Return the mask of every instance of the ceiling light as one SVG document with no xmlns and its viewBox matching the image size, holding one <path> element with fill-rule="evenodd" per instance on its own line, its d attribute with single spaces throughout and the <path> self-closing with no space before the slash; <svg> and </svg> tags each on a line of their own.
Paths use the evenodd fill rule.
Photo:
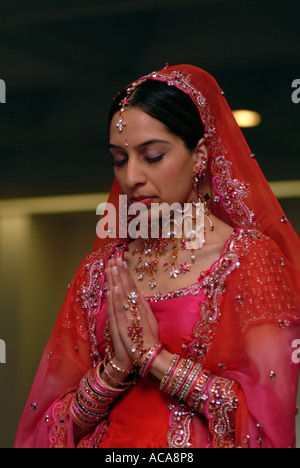
<svg viewBox="0 0 300 468">
<path fill-rule="evenodd" d="M 261 118 L 260 114 L 254 111 L 242 109 L 241 110 L 237 110 L 233 111 L 233 114 L 239 126 L 239 127 L 246 128 L 258 126 L 261 122 Z"/>
</svg>

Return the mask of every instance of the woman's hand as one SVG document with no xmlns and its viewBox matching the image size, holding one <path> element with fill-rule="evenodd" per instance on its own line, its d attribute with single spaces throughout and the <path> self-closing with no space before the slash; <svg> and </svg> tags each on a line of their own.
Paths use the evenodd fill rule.
<svg viewBox="0 0 300 468">
<path fill-rule="evenodd" d="M 138 323 L 138 330 L 141 334 L 142 348 L 148 349 L 155 345 L 158 340 L 158 327 L 157 322 L 148 303 L 139 291 L 136 306 L 136 315 L 132 315 L 130 297 L 132 291 L 138 292 L 134 281 L 125 263 L 120 257 L 119 259 L 110 260 L 110 264 L 106 270 L 108 285 L 107 314 L 109 329 L 114 349 L 114 356 L 113 360 L 114 364 L 123 369 L 131 369 L 135 360 L 140 356 L 140 351 L 131 351 L 135 348 L 130 330 L 134 322 Z"/>
</svg>

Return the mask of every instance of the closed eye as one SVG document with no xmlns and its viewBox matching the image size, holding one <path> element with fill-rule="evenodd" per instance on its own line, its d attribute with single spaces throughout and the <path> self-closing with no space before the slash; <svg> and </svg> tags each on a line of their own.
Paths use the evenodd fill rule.
<svg viewBox="0 0 300 468">
<path fill-rule="evenodd" d="M 151 164 L 159 161 L 163 158 L 164 154 L 162 154 L 158 156 L 153 158 L 146 158 L 147 162 L 151 163 Z"/>
<path fill-rule="evenodd" d="M 145 160 L 150 164 L 152 164 L 158 162 L 163 158 L 164 154 L 162 154 L 156 157 L 151 158 L 147 157 L 145 157 Z M 114 160 L 112 164 L 115 167 L 119 167 L 125 164 L 128 160 L 128 158 L 125 158 L 121 160 Z"/>
<path fill-rule="evenodd" d="M 119 160 L 121 161 L 115 160 L 112 162 L 112 166 L 117 167 L 119 167 L 123 165 L 127 162 L 128 159 L 126 158 L 127 159 Z"/>
</svg>

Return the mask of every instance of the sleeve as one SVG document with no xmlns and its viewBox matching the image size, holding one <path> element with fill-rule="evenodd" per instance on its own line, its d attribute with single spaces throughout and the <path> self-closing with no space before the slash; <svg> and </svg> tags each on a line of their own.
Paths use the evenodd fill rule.
<svg viewBox="0 0 300 468">
<path fill-rule="evenodd" d="M 246 254 L 240 258 L 240 266 L 232 274 L 228 282 L 221 306 L 222 314 L 219 325 L 210 349 L 202 364 L 213 373 L 231 382 L 236 382 L 233 386 L 238 403 L 233 418 L 235 430 L 235 446 L 248 448 L 282 448 L 295 447 L 295 421 L 299 366 L 296 347 L 300 333 L 299 322 L 300 324 L 298 297 L 293 281 L 298 274 L 295 270 L 291 276 L 291 268 L 278 247 L 273 241 L 263 236 L 248 249 Z"/>
<path fill-rule="evenodd" d="M 185 359 L 175 354 L 168 370 L 162 380 L 160 386 L 161 390 L 175 397 L 191 411 L 205 416 L 208 422 L 209 431 L 212 436 L 212 446 L 220 448 L 223 447 L 233 447 L 235 438 L 235 429 L 234 422 L 239 402 L 237 395 L 238 389 L 238 384 L 232 380 L 213 374 L 199 364 L 189 359 Z"/>
</svg>

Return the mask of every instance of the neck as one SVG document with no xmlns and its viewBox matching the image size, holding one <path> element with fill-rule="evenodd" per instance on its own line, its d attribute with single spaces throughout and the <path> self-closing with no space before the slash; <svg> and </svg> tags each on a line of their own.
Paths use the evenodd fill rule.
<svg viewBox="0 0 300 468">
<path fill-rule="evenodd" d="M 135 256 L 136 263 L 133 269 L 137 274 L 139 280 L 148 279 L 151 289 L 156 288 L 156 273 L 158 269 L 169 274 L 171 278 L 176 279 L 179 275 L 184 274 L 190 271 L 195 260 L 195 250 L 203 247 L 205 243 L 206 230 L 212 230 L 212 224 L 209 218 L 209 213 L 203 208 L 202 204 L 197 203 L 193 205 L 193 213 L 184 212 L 182 219 L 183 221 L 187 220 L 188 224 L 188 229 L 184 230 L 184 234 L 178 236 L 176 230 L 176 220 L 171 220 L 172 229 L 168 232 L 168 236 L 159 235 L 154 237 L 152 231 L 146 239 L 138 240 L 137 247 L 133 250 L 132 255 Z M 187 261 L 187 251 L 184 255 L 180 253 L 184 250 L 188 251 L 190 255 L 190 263 L 181 260 L 183 256 Z M 197 217 L 192 214 L 201 214 L 201 223 L 197 226 Z M 180 227 L 182 228 L 182 222 Z"/>
</svg>

